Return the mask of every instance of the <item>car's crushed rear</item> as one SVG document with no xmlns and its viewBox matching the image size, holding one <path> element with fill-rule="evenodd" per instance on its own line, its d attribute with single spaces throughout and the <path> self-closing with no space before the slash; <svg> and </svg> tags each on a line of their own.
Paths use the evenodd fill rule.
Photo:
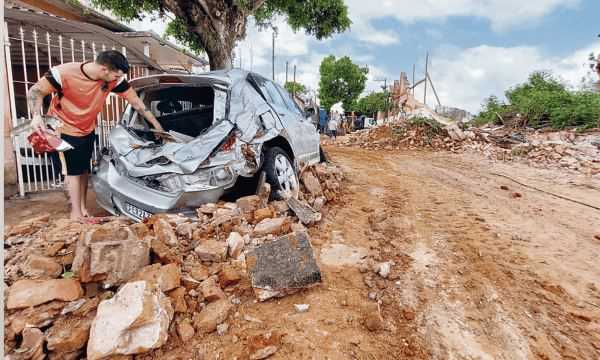
<svg viewBox="0 0 600 360">
<path fill-rule="evenodd" d="M 130 108 L 125 111 L 120 124 L 112 130 L 109 136 L 109 148 L 104 150 L 94 170 L 93 183 L 99 204 L 112 213 L 121 213 L 139 221 L 153 213 L 196 207 L 204 203 L 215 202 L 228 190 L 234 186 L 239 176 L 252 177 L 261 165 L 261 148 L 265 142 L 286 132 L 280 122 L 267 110 L 269 106 L 258 94 L 246 80 L 244 71 L 213 72 L 206 75 L 159 75 L 133 80 L 131 84 L 160 122 L 167 133 L 159 135 L 164 140 L 156 141 L 155 134 L 141 116 Z"/>
</svg>

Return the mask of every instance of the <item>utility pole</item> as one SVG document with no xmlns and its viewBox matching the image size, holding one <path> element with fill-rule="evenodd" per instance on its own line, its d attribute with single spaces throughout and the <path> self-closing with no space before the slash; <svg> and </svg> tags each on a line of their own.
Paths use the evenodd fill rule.
<svg viewBox="0 0 600 360">
<path fill-rule="evenodd" d="M 385 101 L 385 117 L 387 118 L 389 115 L 389 105 L 388 107 L 389 101 L 389 94 L 387 91 L 387 78 L 383 78 L 385 79 L 373 80 L 379 82 L 383 81 L 384 83 L 385 84 L 381 87 L 384 92 L 385 96 L 386 94 Z"/>
<path fill-rule="evenodd" d="M 250 45 L 250 71 L 253 71 L 253 46 L 251 42 Z"/>
<path fill-rule="evenodd" d="M 288 75 L 289 61 L 286 61 L 286 72 L 285 83 L 288 83 Z"/>
<path fill-rule="evenodd" d="M 412 81 L 412 85 L 411 83 L 412 89 L 412 93 L 414 97 L 415 81 L 415 76 L 416 66 L 417 65 L 413 64 Z"/>
<path fill-rule="evenodd" d="M 296 66 L 294 63 L 293 73 L 293 77 L 292 94 L 295 99 L 296 87 Z"/>
<path fill-rule="evenodd" d="M 275 27 L 273 27 L 272 38 L 272 80 L 275 81 L 275 40 L 277 32 L 277 28 Z"/>
<path fill-rule="evenodd" d="M 424 92 L 424 104 L 426 105 L 427 90 L 428 72 L 428 68 L 429 56 L 427 51 L 426 56 L 425 73 Z"/>
</svg>

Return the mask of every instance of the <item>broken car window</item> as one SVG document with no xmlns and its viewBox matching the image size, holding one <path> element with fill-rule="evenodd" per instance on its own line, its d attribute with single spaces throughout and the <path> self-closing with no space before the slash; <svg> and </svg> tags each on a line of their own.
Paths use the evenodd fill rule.
<svg viewBox="0 0 600 360">
<path fill-rule="evenodd" d="M 215 89 L 214 96 L 213 124 L 221 120 L 225 119 L 226 115 L 227 92 L 225 91 Z"/>
</svg>

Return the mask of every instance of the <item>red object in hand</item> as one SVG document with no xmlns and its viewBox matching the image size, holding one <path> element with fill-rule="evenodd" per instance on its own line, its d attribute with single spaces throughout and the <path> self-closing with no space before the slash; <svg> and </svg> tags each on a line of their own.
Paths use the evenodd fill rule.
<svg viewBox="0 0 600 360">
<path fill-rule="evenodd" d="M 33 149 L 36 154 L 40 154 L 57 151 L 58 148 L 62 142 L 62 139 L 48 132 L 44 131 L 37 130 L 30 134 L 27 138 L 28 142 L 32 145 Z"/>
</svg>

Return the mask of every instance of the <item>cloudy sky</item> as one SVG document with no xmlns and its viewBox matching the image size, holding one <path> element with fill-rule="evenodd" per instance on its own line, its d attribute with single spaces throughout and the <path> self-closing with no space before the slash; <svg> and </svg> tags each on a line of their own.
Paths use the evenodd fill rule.
<svg viewBox="0 0 600 360">
<path fill-rule="evenodd" d="M 538 70 L 551 71 L 573 86 L 577 85 L 589 70 L 587 58 L 590 52 L 600 53 L 600 26 L 598 20 L 600 0 L 388 0 L 378 1 L 348 0 L 349 13 L 353 24 L 350 30 L 320 42 L 300 32 L 293 33 L 283 18 L 278 20 L 279 33 L 276 40 L 276 79 L 282 83 L 285 78 L 285 63 L 297 64 L 297 80 L 314 89 L 318 87 L 320 61 L 327 55 L 350 56 L 354 62 L 370 66 L 370 70 L 366 93 L 377 89 L 382 83 L 375 80 L 386 79 L 390 81 L 398 79 L 402 70 L 412 76 L 412 66 L 416 63 L 417 79 L 424 74 L 425 54 L 429 51 L 431 58 L 431 75 L 442 104 L 464 108 L 472 112 L 477 112 L 483 99 L 492 94 L 502 97 L 505 89 L 524 81 L 531 72 Z M 271 32 L 259 32 L 251 22 L 246 40 L 240 43 L 236 51 L 236 65 L 271 77 Z M 149 22 L 130 24 L 141 31 L 150 29 Z M 150 28 L 161 34 L 165 26 L 154 22 Z M 428 103 L 433 106 L 433 98 L 428 98 Z"/>
</svg>

